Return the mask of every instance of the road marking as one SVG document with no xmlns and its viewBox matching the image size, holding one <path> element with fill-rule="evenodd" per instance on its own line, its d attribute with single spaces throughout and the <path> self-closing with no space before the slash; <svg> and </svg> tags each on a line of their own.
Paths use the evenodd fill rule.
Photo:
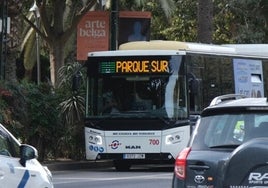
<svg viewBox="0 0 268 188">
<path fill-rule="evenodd" d="M 94 177 L 83 177 L 85 178 L 77 177 L 78 178 L 70 177 L 63 177 L 65 178 L 57 177 L 53 178 L 54 182 L 52 183 L 57 184 L 66 184 L 79 181 L 79 182 L 84 181 L 115 181 L 122 180 L 139 179 L 172 179 L 172 175 L 169 173 L 160 173 L 160 174 L 142 175 L 133 176 L 117 177 L 112 177 L 107 178 L 103 177 L 102 178 Z"/>
</svg>

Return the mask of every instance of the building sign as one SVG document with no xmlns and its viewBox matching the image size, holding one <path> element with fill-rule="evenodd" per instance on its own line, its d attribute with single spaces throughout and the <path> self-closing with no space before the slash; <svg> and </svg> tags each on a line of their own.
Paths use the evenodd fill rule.
<svg viewBox="0 0 268 188">
<path fill-rule="evenodd" d="M 234 59 L 233 62 L 234 71 L 235 87 L 235 93 L 240 94 L 246 95 L 248 97 L 263 97 L 264 95 L 264 87 L 263 78 L 262 61 L 260 60 L 240 59 Z"/>
<path fill-rule="evenodd" d="M 135 41 L 146 41 L 150 40 L 150 26 L 151 14 L 150 12 L 132 11 L 120 11 L 119 14 L 119 22 L 118 41 L 118 45 L 119 45 L 126 42 Z"/>
<path fill-rule="evenodd" d="M 134 60 L 126 60 L 122 61 L 104 62 L 101 62 L 100 72 L 103 73 L 161 73 L 168 72 L 168 61 L 166 60 L 140 60 L 142 61 Z"/>
<path fill-rule="evenodd" d="M 82 18 L 77 27 L 77 60 L 87 60 L 87 56 L 89 52 L 96 51 L 102 51 L 109 50 L 109 29 L 110 25 L 109 20 L 109 12 L 101 11 L 93 11 L 89 12 Z"/>
</svg>

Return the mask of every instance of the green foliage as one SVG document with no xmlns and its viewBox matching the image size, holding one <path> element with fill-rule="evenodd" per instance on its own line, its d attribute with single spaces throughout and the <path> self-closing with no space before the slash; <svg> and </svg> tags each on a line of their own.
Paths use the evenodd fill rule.
<svg viewBox="0 0 268 188">
<path fill-rule="evenodd" d="M 235 18 L 234 14 L 231 12 L 230 7 L 227 0 L 221 1 L 223 0 L 215 0 L 214 3 L 214 27 L 213 38 L 213 42 L 217 44 L 230 43 L 234 43 L 233 33 L 232 32 L 234 28 Z"/>
<path fill-rule="evenodd" d="M 197 15 L 196 14 L 197 6 L 197 2 L 192 0 L 191 1 L 187 0 L 185 1 L 179 0 L 177 1 L 176 2 L 176 9 L 169 22 L 169 26 L 168 26 L 159 32 L 163 35 L 164 35 L 167 40 L 186 41 L 190 42 L 192 41 L 196 41 L 197 33 L 196 25 L 197 25 L 196 19 Z"/>
<path fill-rule="evenodd" d="M 232 33 L 234 37 L 234 41 L 237 43 L 265 43 L 267 39 L 267 27 L 266 29 L 267 22 L 266 15 L 266 11 L 264 11 L 267 6 L 265 2 L 265 0 L 247 0 L 243 1 L 229 1 L 228 7 L 230 11 L 234 16 L 233 23 L 233 28 Z"/>
<path fill-rule="evenodd" d="M 267 22 L 268 16 L 267 12 L 268 6 L 267 1 L 263 0 L 229 1 L 231 0 L 213 0 L 214 5 L 213 10 L 214 14 L 213 23 L 213 43 L 221 44 L 226 43 L 265 43 L 268 38 Z M 167 18 L 163 11 L 163 8 L 159 2 L 155 0 L 150 0 L 143 3 L 135 4 L 135 1 L 127 1 L 121 4 L 122 9 L 150 11 L 152 13 L 151 28 L 151 40 L 160 40 L 162 39 L 167 40 L 186 41 L 193 42 L 197 40 L 197 14 L 198 4 L 197 0 L 174 0 L 175 4 L 175 9 L 170 16 Z"/>
<path fill-rule="evenodd" d="M 163 0 L 134 0 L 128 1 L 130 0 L 121 0 L 119 6 L 119 10 L 123 10 L 144 11 L 149 11 L 152 13 L 151 28 L 151 40 L 167 39 L 167 36 L 170 36 L 164 31 L 168 28 L 169 28 L 172 23 L 169 21 L 171 20 L 176 7 L 175 2 L 174 0 L 167 0 L 169 1 Z"/>
<path fill-rule="evenodd" d="M 36 62 L 36 49 L 36 32 L 32 29 L 30 29 L 26 36 L 25 35 L 24 41 L 22 45 L 24 46 L 22 46 L 24 53 L 24 61 L 23 59 L 24 64 L 24 68 L 27 70 L 32 70 Z"/>
<path fill-rule="evenodd" d="M 7 121 L 7 122 L 12 121 L 11 117 L 10 116 L 10 110 L 7 102 L 8 102 L 12 95 L 12 94 L 5 86 L 1 81 L 0 86 L 0 122 L 4 122 Z"/>
<path fill-rule="evenodd" d="M 151 24 L 151 40 L 156 40 L 165 39 L 166 37 L 166 36 L 162 31 L 169 27 L 170 23 L 169 24 L 169 19 L 163 13 L 162 9 L 159 3 L 155 1 L 148 1 L 145 8 L 147 10 L 145 11 L 150 11 L 152 15 Z"/>
<path fill-rule="evenodd" d="M 59 137 L 64 130 L 58 116 L 59 113 L 57 108 L 59 99 L 56 93 L 51 92 L 51 88 L 46 85 L 37 86 L 33 84 L 25 84 L 25 88 L 28 92 L 27 93 L 27 98 L 28 110 L 30 115 L 30 126 L 28 130 L 29 136 L 29 142 L 34 144 L 38 147 L 41 152 L 41 159 L 45 159 L 45 151 L 47 154 L 47 147 L 52 145 L 49 143 L 55 143 L 54 147 L 57 146 L 57 142 Z M 53 148 L 53 147 L 49 149 L 56 152 L 57 148 Z"/>
<path fill-rule="evenodd" d="M 39 151 L 39 159 L 43 160 L 47 157 L 46 154 L 50 152 L 55 153 L 57 145 L 57 141 L 59 137 L 63 130 L 60 121 L 58 117 L 58 112 L 57 108 L 59 99 L 56 94 L 53 94 L 50 87 L 48 85 L 42 84 L 38 86 L 34 84 L 24 82 L 16 85 L 7 83 L 6 85 L 12 93 L 11 99 L 6 101 L 12 115 L 12 121 L 4 121 L 5 126 L 15 134 L 21 141 L 29 143 L 35 146 Z M 56 143 L 52 145 L 50 143 Z"/>
<path fill-rule="evenodd" d="M 84 152 L 85 148 L 84 143 L 84 125 L 85 103 L 84 98 L 85 92 L 85 88 L 84 73 L 82 69 L 82 65 L 76 62 L 77 63 L 71 63 L 64 66 L 59 70 L 59 77 L 61 81 L 59 85 L 59 89 L 56 91 L 61 94 L 62 99 L 58 107 L 60 112 L 58 112 L 65 126 L 65 135 L 62 139 L 62 146 L 63 150 L 70 152 L 65 154 L 72 158 L 79 159 L 85 156 Z M 81 83 L 80 81 L 81 86 L 79 91 L 72 91 L 73 77 L 75 74 L 79 74 L 81 77 Z"/>
<path fill-rule="evenodd" d="M 177 0 L 175 5 L 176 9 L 168 20 L 163 15 L 160 9 L 159 4 L 151 2 L 147 2 L 147 9 L 152 12 L 153 17 L 152 20 L 152 34 L 151 32 L 152 39 L 160 39 L 181 41 L 194 42 L 197 40 L 197 7 L 198 5 L 197 0 Z M 214 30 L 213 39 L 214 43 L 233 43 L 232 35 L 232 28 L 234 21 L 234 16 L 231 12 L 226 1 L 214 0 Z M 221 19 L 224 17 L 226 19 Z"/>
<path fill-rule="evenodd" d="M 192 1 L 193 0 L 184 0 L 170 1 L 166 4 L 172 5 L 170 6 L 166 6 L 164 5 L 166 2 L 162 1 L 164 4 L 161 4 L 156 0 L 150 0 L 143 3 L 142 7 L 132 6 L 130 5 L 134 2 L 126 1 L 131 4 L 121 4 L 127 7 L 131 7 L 131 10 L 137 10 L 149 11 L 152 13 L 151 28 L 151 40 L 166 40 L 189 41 L 195 41 L 197 33 L 196 26 L 197 25 L 196 20 L 196 16 L 197 4 L 196 0 Z"/>
<path fill-rule="evenodd" d="M 27 141 L 27 136 L 28 134 L 22 129 L 24 129 L 24 125 L 28 125 L 28 120 L 27 105 L 25 100 L 25 96 L 22 91 L 22 87 L 19 85 L 15 86 L 15 85 L 9 83 L 3 82 L 1 87 L 6 89 L 10 91 L 11 94 L 9 98 L 2 98 L 3 103 L 5 103 L 4 109 L 2 109 L 4 118 L 2 119 L 1 123 L 3 123 L 16 137 L 20 138 L 20 140 L 24 142 Z"/>
<path fill-rule="evenodd" d="M 66 124 L 73 124 L 77 121 L 80 122 L 83 120 L 84 110 L 84 104 L 85 102 L 83 97 L 76 95 L 74 95 L 64 101 L 60 103 L 61 114 L 62 118 Z"/>
<path fill-rule="evenodd" d="M 67 89 L 65 90 L 69 91 L 69 95 L 72 94 L 72 80 L 74 75 L 77 74 L 84 74 L 86 73 L 81 71 L 83 71 L 82 66 L 83 65 L 77 62 L 71 62 L 73 63 L 69 63 L 62 67 L 60 69 L 58 75 L 59 73 L 59 77 L 60 81 L 59 84 L 59 88 L 63 89 Z M 80 77 L 83 79 L 81 80 L 84 84 L 85 82 L 84 77 Z M 83 86 L 82 82 L 81 85 Z M 82 89 L 81 91 L 83 91 Z"/>
<path fill-rule="evenodd" d="M 130 10 L 143 11 L 147 9 L 148 4 L 153 4 L 154 6 L 156 5 L 160 8 L 160 12 L 167 18 L 169 18 L 174 10 L 175 9 L 174 0 L 122 0 L 120 1 L 119 2 L 119 10 Z"/>
<path fill-rule="evenodd" d="M 42 83 L 39 85 L 27 82 L 17 83 L 0 83 L 0 109 L 1 113 L 0 120 L 11 132 L 23 142 L 29 143 L 37 148 L 39 152 L 39 160 L 43 161 L 44 159 L 61 157 L 77 159 L 82 159 L 84 156 L 84 108 L 85 110 L 84 103 L 84 93 L 84 79 L 81 80 L 81 93 L 76 91 L 72 91 L 72 76 L 77 70 L 81 69 L 81 65 L 77 63 L 65 65 L 60 71 L 60 75 L 61 83 L 59 88 L 55 90 L 49 85 Z M 78 72 L 83 75 L 83 71 Z"/>
<path fill-rule="evenodd" d="M 57 89 L 57 92 L 61 95 L 63 99 L 59 105 L 60 110 L 60 114 L 64 122 L 69 125 L 73 125 L 77 122 L 81 122 L 83 119 L 85 112 L 85 108 L 84 104 L 85 104 L 84 98 L 85 92 L 85 79 L 83 75 L 85 74 L 84 70 L 81 69 L 82 65 L 76 62 L 77 63 L 71 63 L 64 66 L 59 70 L 59 79 L 60 77 L 59 89 Z M 73 88 L 73 78 L 75 75 L 79 75 L 81 80 L 80 81 L 80 87 L 79 91 L 73 91 L 72 86 Z"/>
</svg>

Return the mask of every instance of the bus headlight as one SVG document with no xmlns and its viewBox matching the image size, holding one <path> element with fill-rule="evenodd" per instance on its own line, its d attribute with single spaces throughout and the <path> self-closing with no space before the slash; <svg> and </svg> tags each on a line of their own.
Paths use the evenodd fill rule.
<svg viewBox="0 0 268 188">
<path fill-rule="evenodd" d="M 174 144 L 178 142 L 180 142 L 181 138 L 182 137 L 178 134 L 174 134 L 176 135 L 167 135 L 165 139 L 165 142 L 167 145 Z"/>
<path fill-rule="evenodd" d="M 102 145 L 103 143 L 102 136 L 98 135 L 89 135 L 88 138 L 88 142 L 93 144 Z"/>
<path fill-rule="evenodd" d="M 100 135 L 96 135 L 95 139 L 93 140 L 97 143 L 95 144 L 102 145 L 103 141 L 102 143 L 102 137 Z"/>
<path fill-rule="evenodd" d="M 172 135 L 167 135 L 165 141 L 165 142 L 167 145 L 172 144 L 172 142 L 174 139 Z"/>
<path fill-rule="evenodd" d="M 89 141 L 93 141 L 94 137 L 92 135 L 90 136 L 89 137 Z"/>
</svg>

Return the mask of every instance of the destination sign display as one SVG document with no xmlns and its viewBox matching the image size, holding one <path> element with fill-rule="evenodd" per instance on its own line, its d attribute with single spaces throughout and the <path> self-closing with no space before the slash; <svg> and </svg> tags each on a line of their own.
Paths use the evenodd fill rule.
<svg viewBox="0 0 268 188">
<path fill-rule="evenodd" d="M 132 60 L 128 60 L 124 61 L 117 61 L 105 62 L 101 62 L 100 68 L 100 72 L 103 73 L 163 73 L 168 72 L 168 61 L 166 60 L 138 60 L 130 61 Z"/>
</svg>

